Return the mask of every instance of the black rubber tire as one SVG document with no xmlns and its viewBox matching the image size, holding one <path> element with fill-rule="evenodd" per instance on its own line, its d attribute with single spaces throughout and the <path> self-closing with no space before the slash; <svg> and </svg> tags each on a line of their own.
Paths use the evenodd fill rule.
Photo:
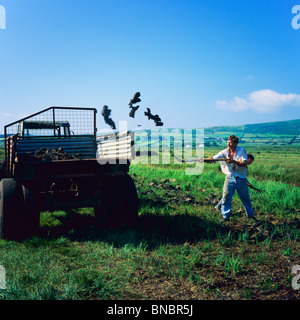
<svg viewBox="0 0 300 320">
<path fill-rule="evenodd" d="M 22 217 L 24 205 L 24 201 L 22 189 L 21 185 L 17 183 L 14 179 L 9 178 L 5 178 L 0 181 L 0 238 L 3 238 L 11 240 L 19 240 L 23 238 L 23 221 Z"/>
<path fill-rule="evenodd" d="M 123 225 L 132 227 L 135 225 L 138 215 L 138 198 L 135 185 L 131 177 L 127 174 L 125 175 L 113 176 L 105 177 L 102 186 L 101 195 L 102 193 L 102 205 L 94 208 L 95 215 L 98 222 L 103 228 L 117 228 L 123 226 Z"/>
</svg>

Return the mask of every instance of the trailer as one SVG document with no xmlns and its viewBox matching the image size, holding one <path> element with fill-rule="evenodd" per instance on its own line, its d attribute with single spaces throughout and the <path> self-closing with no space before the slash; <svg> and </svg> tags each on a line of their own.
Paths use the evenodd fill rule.
<svg viewBox="0 0 300 320">
<path fill-rule="evenodd" d="M 10 124 L 4 126 L 5 142 L 5 161 L 0 183 L 0 238 L 17 239 L 22 239 L 38 232 L 41 211 L 63 210 L 73 208 L 94 207 L 95 221 L 103 227 L 119 227 L 123 225 L 134 225 L 138 214 L 138 199 L 135 184 L 128 173 L 131 161 L 134 157 L 134 133 L 129 131 L 111 133 L 97 137 L 96 116 L 97 110 L 93 108 L 51 107 Z"/>
</svg>

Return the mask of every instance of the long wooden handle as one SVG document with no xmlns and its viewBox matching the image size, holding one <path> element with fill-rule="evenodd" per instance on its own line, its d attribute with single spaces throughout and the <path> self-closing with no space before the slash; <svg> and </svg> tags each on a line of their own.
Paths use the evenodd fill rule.
<svg viewBox="0 0 300 320">
<path fill-rule="evenodd" d="M 186 162 L 201 162 L 199 161 L 204 162 L 205 160 L 210 161 L 225 161 L 229 159 L 225 158 L 213 159 L 207 158 L 200 158 L 196 159 L 189 159 L 187 160 L 181 159 L 181 161 Z M 175 155 L 174 156 L 175 158 Z"/>
<path fill-rule="evenodd" d="M 212 159 L 206 158 L 190 159 L 190 160 L 188 159 L 186 160 L 177 156 L 172 150 L 170 150 L 170 154 L 176 159 L 181 162 L 185 162 L 183 163 L 190 162 L 198 162 L 207 160 L 216 161 L 224 161 L 228 160 L 226 158 Z"/>
<path fill-rule="evenodd" d="M 204 158 L 204 160 L 218 161 L 225 161 L 229 159 L 226 158 L 222 158 L 214 159 Z"/>
</svg>

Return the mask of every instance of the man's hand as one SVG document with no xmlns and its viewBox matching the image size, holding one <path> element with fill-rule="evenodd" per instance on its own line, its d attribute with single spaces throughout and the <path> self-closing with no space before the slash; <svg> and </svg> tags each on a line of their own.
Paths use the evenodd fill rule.
<svg viewBox="0 0 300 320">
<path fill-rule="evenodd" d="M 235 162 L 236 161 L 231 158 L 230 158 L 226 159 L 227 164 L 228 163 L 230 163 L 234 164 Z"/>
</svg>

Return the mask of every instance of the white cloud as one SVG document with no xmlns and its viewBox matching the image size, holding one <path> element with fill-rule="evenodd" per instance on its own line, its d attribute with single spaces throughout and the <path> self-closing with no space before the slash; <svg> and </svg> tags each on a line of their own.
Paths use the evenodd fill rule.
<svg viewBox="0 0 300 320">
<path fill-rule="evenodd" d="M 283 107 L 290 106 L 300 106 L 300 95 L 292 93 L 286 94 L 282 94 L 272 90 L 268 89 L 254 91 L 248 94 L 246 98 L 234 97 L 231 101 L 217 100 L 216 104 L 220 109 L 225 110 L 238 111 L 251 110 L 262 113 L 269 113 L 274 112 Z"/>
</svg>

